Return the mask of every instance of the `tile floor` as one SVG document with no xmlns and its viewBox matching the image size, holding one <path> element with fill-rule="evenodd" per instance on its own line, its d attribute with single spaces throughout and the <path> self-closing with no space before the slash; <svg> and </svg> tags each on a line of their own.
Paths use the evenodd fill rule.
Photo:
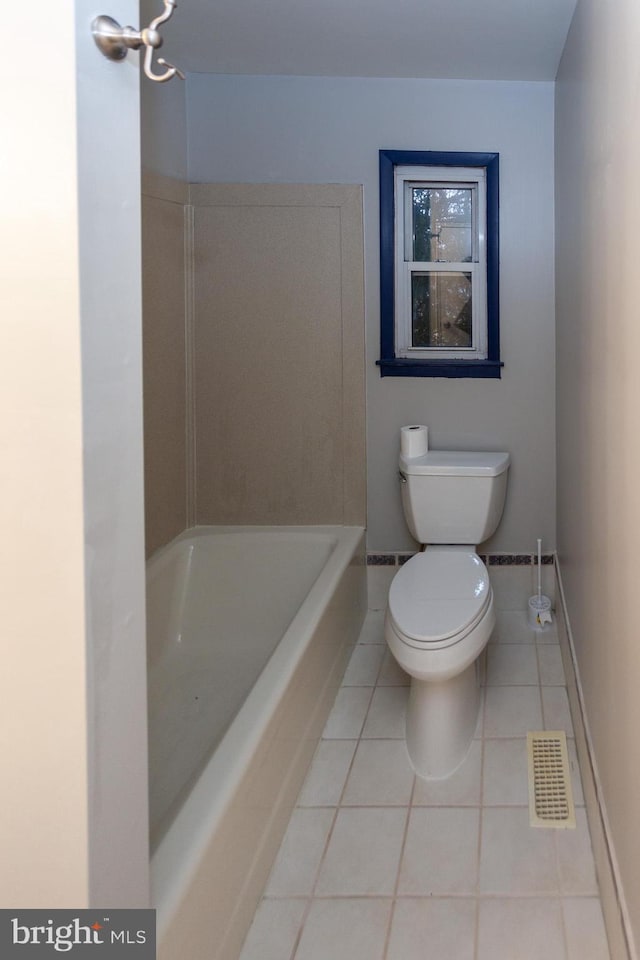
<svg viewBox="0 0 640 960">
<path fill-rule="evenodd" d="M 383 610 L 393 568 L 370 568 L 369 612 L 242 951 L 241 960 L 543 960 L 609 960 L 557 636 L 554 627 L 542 635 L 529 630 L 524 612 L 531 589 L 531 568 L 491 567 L 498 623 L 487 649 L 482 707 L 476 734 L 466 761 L 449 780 L 429 783 L 413 775 L 404 744 L 404 713 L 409 681 L 387 652 L 383 636 Z M 568 736 L 577 822 L 575 831 L 529 827 L 526 731 L 563 728 Z"/>
</svg>

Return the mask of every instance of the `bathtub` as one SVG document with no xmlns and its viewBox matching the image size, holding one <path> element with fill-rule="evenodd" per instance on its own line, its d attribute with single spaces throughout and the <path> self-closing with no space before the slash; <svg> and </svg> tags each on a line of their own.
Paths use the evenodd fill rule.
<svg viewBox="0 0 640 960">
<path fill-rule="evenodd" d="M 321 527 L 197 527 L 181 535 L 149 560 L 147 575 L 150 818 L 152 905 L 157 908 L 158 960 L 236 960 L 298 793 L 366 611 L 366 573 L 362 527 Z"/>
</svg>

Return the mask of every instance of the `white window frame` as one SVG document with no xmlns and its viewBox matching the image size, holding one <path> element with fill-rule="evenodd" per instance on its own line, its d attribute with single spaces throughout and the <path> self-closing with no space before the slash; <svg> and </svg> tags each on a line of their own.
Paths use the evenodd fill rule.
<svg viewBox="0 0 640 960">
<path fill-rule="evenodd" d="M 394 173 L 395 209 L 395 325 L 396 357 L 429 360 L 484 360 L 488 355 L 487 304 L 487 217 L 486 172 L 483 167 L 421 166 L 397 166 Z M 407 184 L 428 187 L 472 188 L 474 192 L 472 223 L 473 261 L 456 262 L 444 261 L 414 261 L 406 259 L 413 248 L 411 204 L 408 200 Z M 468 347 L 416 347 L 412 345 L 412 316 L 411 281 L 414 274 L 438 273 L 470 273 L 472 277 L 472 344 Z"/>
</svg>

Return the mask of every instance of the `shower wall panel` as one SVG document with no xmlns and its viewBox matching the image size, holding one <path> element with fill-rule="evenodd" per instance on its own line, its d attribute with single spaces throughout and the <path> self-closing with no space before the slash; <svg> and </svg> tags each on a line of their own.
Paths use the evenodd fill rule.
<svg viewBox="0 0 640 960">
<path fill-rule="evenodd" d="M 143 197 L 142 201 L 144 437 L 146 551 L 148 556 L 182 532 L 187 525 L 187 480 L 185 318 L 185 207 L 188 197 L 188 184 L 146 172 L 143 177 Z"/>
<path fill-rule="evenodd" d="M 365 524 L 364 327 L 361 187 L 352 185 L 192 184 L 189 190 L 194 220 L 194 274 L 195 518 L 201 524 Z"/>
</svg>

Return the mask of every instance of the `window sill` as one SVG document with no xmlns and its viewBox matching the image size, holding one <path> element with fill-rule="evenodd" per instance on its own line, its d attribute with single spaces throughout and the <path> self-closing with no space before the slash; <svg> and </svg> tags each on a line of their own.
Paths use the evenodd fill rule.
<svg viewBox="0 0 640 960">
<path fill-rule="evenodd" d="M 497 379 L 501 378 L 501 369 L 504 364 L 500 361 L 490 360 L 426 360 L 394 359 L 381 359 L 376 362 L 380 369 L 381 377 L 388 376 L 458 378 L 490 378 Z"/>
</svg>

